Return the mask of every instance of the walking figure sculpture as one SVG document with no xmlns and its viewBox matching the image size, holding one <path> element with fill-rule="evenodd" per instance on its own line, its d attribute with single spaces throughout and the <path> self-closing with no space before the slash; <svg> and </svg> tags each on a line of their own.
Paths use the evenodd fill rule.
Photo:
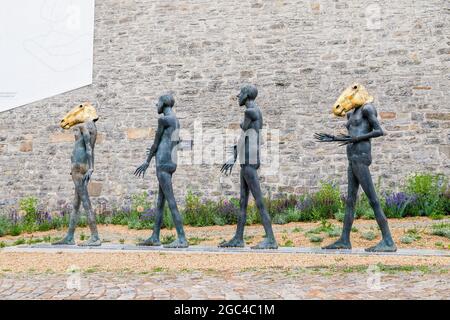
<svg viewBox="0 0 450 320">
<path fill-rule="evenodd" d="M 97 129 L 95 123 L 98 119 L 97 113 L 94 107 L 89 103 L 84 103 L 73 108 L 64 118 L 60 123 L 61 127 L 66 130 L 75 127 L 75 143 L 71 158 L 72 167 L 71 174 L 75 187 L 75 196 L 73 204 L 73 210 L 70 216 L 69 227 L 67 235 L 60 241 L 53 243 L 53 245 L 75 245 L 74 234 L 79 218 L 79 210 L 82 203 L 87 215 L 88 224 L 91 232 L 90 238 L 86 241 L 78 245 L 83 246 L 101 246 L 101 241 L 98 234 L 96 222 L 96 215 L 92 208 L 88 192 L 88 185 L 94 170 L 94 151 L 97 135 Z"/>
<path fill-rule="evenodd" d="M 348 121 L 346 125 L 349 135 L 343 135 L 335 136 L 323 133 L 315 134 L 315 138 L 321 142 L 340 142 L 340 146 L 346 145 L 349 164 L 348 169 L 348 194 L 346 204 L 346 209 L 342 234 L 339 240 L 323 248 L 324 249 L 351 249 L 350 235 L 352 226 L 354 219 L 354 213 L 358 190 L 360 185 L 367 196 L 382 234 L 382 240 L 376 245 L 365 250 L 369 252 L 395 252 L 397 249 L 391 236 L 387 220 L 378 199 L 369 168 L 372 162 L 371 149 L 371 139 L 385 135 L 377 118 L 377 112 L 373 103 L 373 98 L 361 84 L 353 84 L 344 91 L 336 102 L 333 108 L 333 113 L 339 117 L 347 116 Z"/>
<path fill-rule="evenodd" d="M 160 230 L 162 225 L 165 201 L 167 200 L 170 209 L 177 233 L 179 238 L 164 247 L 171 248 L 184 248 L 188 247 L 188 242 L 186 239 L 181 215 L 178 210 L 172 187 L 172 176 L 177 167 L 176 149 L 180 141 L 179 136 L 180 125 L 173 108 L 175 101 L 172 95 L 162 95 L 159 99 L 156 105 L 158 114 L 164 114 L 158 120 L 158 126 L 153 144 L 147 151 L 148 156 L 146 161 L 141 166 L 137 168 L 134 174 L 138 177 L 144 177 L 145 173 L 148 168 L 152 158 L 156 156 L 156 173 L 159 184 L 159 188 L 155 220 L 153 233 L 149 239 L 137 244 L 143 246 L 160 246 Z"/>
<path fill-rule="evenodd" d="M 239 153 L 241 170 L 240 175 L 240 213 L 238 217 L 237 228 L 235 236 L 229 241 L 221 243 L 219 247 L 244 247 L 244 227 L 246 223 L 246 215 L 250 190 L 255 200 L 256 204 L 261 216 L 266 235 L 264 240 L 251 249 L 277 249 L 278 247 L 272 228 L 270 217 L 263 201 L 263 197 L 257 172 L 260 166 L 260 131 L 263 125 L 263 119 L 261 110 L 255 101 L 258 94 L 257 88 L 253 85 L 247 85 L 242 87 L 238 96 L 239 106 L 245 106 L 245 112 L 244 119 L 240 126 L 242 130 L 238 145 L 233 146 L 234 153 L 233 157 L 222 166 L 221 171 L 226 175 L 230 175 Z"/>
</svg>

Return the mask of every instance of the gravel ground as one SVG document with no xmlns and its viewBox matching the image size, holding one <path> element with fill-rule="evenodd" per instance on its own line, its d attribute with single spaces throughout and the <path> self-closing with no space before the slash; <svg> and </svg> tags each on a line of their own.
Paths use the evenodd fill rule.
<svg viewBox="0 0 450 320">
<path fill-rule="evenodd" d="M 389 221 L 394 240 L 399 248 L 438 249 L 450 249 L 450 239 L 430 234 L 430 227 L 434 224 L 450 221 L 450 219 L 437 221 L 421 217 L 419 218 L 389 219 Z M 336 239 L 338 235 L 330 236 L 323 232 L 318 234 L 324 241 L 317 243 L 310 242 L 310 231 L 320 227 L 321 223 L 291 223 L 283 225 L 274 225 L 274 231 L 280 246 L 311 247 L 319 247 L 332 242 Z M 191 227 L 187 226 L 185 230 L 191 244 L 197 244 L 205 246 L 215 246 L 222 241 L 230 239 L 234 234 L 236 226 Z M 105 243 L 115 243 L 134 244 L 141 239 L 145 239 L 150 236 L 151 230 L 131 230 L 124 226 L 100 225 L 99 230 L 101 237 Z M 374 220 L 367 220 L 357 219 L 354 225 L 355 229 L 352 233 L 352 244 L 354 248 L 365 248 L 376 244 L 380 239 L 380 233 Z M 64 237 L 65 231 L 52 230 L 47 232 L 39 232 L 31 234 L 26 234 L 14 237 L 10 236 L 0 238 L 0 240 L 9 245 L 22 238 L 26 241 L 30 239 L 42 238 L 46 236 L 55 237 Z M 261 225 L 246 226 L 245 237 L 247 245 L 253 245 L 262 240 L 263 230 Z M 416 230 L 421 238 L 409 244 L 402 243 L 401 239 L 407 231 L 412 229 Z M 81 241 L 82 235 L 89 236 L 89 228 L 78 228 L 76 234 L 77 241 Z M 175 236 L 175 230 L 162 229 L 162 239 L 169 236 Z M 368 240 L 363 237 L 368 233 L 374 233 L 376 237 L 372 240 Z M 337 227 L 341 227 L 342 223 L 334 220 L 328 221 Z"/>
</svg>

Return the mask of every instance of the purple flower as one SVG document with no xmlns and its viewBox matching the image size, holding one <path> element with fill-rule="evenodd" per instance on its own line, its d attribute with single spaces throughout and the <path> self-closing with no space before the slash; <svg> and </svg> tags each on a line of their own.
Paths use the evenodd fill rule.
<svg viewBox="0 0 450 320">
<path fill-rule="evenodd" d="M 386 205 L 389 207 L 396 208 L 397 210 L 401 210 L 402 209 L 407 205 L 416 201 L 417 197 L 413 195 L 409 195 L 403 192 L 398 192 L 400 193 L 394 193 L 385 196 Z"/>
</svg>

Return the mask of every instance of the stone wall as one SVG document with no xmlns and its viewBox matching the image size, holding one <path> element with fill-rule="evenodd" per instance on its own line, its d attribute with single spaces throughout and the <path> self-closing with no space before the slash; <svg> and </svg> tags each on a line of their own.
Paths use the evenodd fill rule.
<svg viewBox="0 0 450 320">
<path fill-rule="evenodd" d="M 450 85 L 449 2 L 438 0 L 361 1 L 229 0 L 98 0 L 96 6 L 94 76 L 93 85 L 0 114 L 0 206 L 14 205 L 21 197 L 35 195 L 53 208 L 59 200 L 71 201 L 73 188 L 69 173 L 73 134 L 58 128 L 59 119 L 74 105 L 86 100 L 96 103 L 101 118 L 98 122 L 100 137 L 96 150 L 96 166 L 91 191 L 94 201 L 118 202 L 132 194 L 157 188 L 153 165 L 144 180 L 133 177 L 132 173 L 145 157 L 145 148 L 152 142 L 157 116 L 153 105 L 159 94 L 172 90 L 176 98 L 176 111 L 184 129 L 183 138 L 194 138 L 194 151 L 179 152 L 180 164 L 174 179 L 177 197 L 181 202 L 188 188 L 211 197 L 238 196 L 238 167 L 231 177 L 219 177 L 220 164 L 197 159 L 190 165 L 201 145 L 198 131 L 202 128 L 204 144 L 223 137 L 226 129 L 237 129 L 243 112 L 234 99 L 241 84 L 251 82 L 260 87 L 258 101 L 264 113 L 267 141 L 279 149 L 279 166 L 268 170 L 277 155 L 268 156 L 260 172 L 265 193 L 292 192 L 301 193 L 318 187 L 320 180 L 336 181 L 346 188 L 346 156 L 343 148 L 315 143 L 312 138 L 314 132 L 340 133 L 346 120 L 330 116 L 330 108 L 343 88 L 355 81 L 362 82 L 375 97 L 382 124 L 388 135 L 373 141 L 374 162 L 372 168 L 375 180 L 380 179 L 384 187 L 394 189 L 411 173 L 420 171 L 450 173 L 450 116 L 449 91 Z M 228 132 L 229 145 L 233 133 Z M 203 154 L 207 160 L 207 146 Z"/>
</svg>

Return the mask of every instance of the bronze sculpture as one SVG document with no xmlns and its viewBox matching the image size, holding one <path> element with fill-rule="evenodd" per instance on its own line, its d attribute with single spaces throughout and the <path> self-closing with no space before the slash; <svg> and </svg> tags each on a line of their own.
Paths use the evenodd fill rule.
<svg viewBox="0 0 450 320">
<path fill-rule="evenodd" d="M 75 245 L 74 236 L 75 229 L 79 218 L 79 210 L 82 203 L 87 215 L 87 219 L 91 234 L 90 239 L 78 245 L 85 246 L 101 246 L 101 241 L 98 234 L 96 222 L 96 216 L 91 204 L 88 192 L 88 185 L 94 170 L 94 151 L 97 135 L 97 129 L 95 123 L 99 118 L 95 109 L 89 102 L 74 107 L 61 121 L 60 126 L 66 130 L 75 127 L 75 143 L 71 158 L 72 167 L 71 174 L 75 187 L 75 196 L 73 204 L 73 210 L 70 216 L 69 227 L 67 235 L 61 240 L 52 244 L 57 245 Z"/>
<path fill-rule="evenodd" d="M 159 188 L 156 212 L 156 216 L 152 236 L 146 240 L 138 244 L 144 246 L 160 246 L 160 231 L 162 224 L 165 201 L 167 200 L 170 209 L 177 233 L 178 237 L 173 243 L 164 246 L 168 248 L 185 248 L 189 246 L 185 236 L 182 219 L 177 206 L 173 191 L 172 182 L 172 176 L 177 167 L 176 150 L 180 141 L 179 136 L 180 125 L 173 108 L 175 101 L 172 95 L 162 95 L 159 99 L 156 105 L 158 114 L 164 114 L 158 120 L 158 126 L 153 144 L 147 151 L 148 156 L 145 162 L 137 168 L 134 174 L 138 177 L 144 177 L 145 173 L 148 168 L 152 158 L 156 157 L 156 173 L 159 184 Z"/>
<path fill-rule="evenodd" d="M 270 217 L 263 201 L 263 197 L 257 172 L 260 166 L 260 131 L 263 125 L 263 119 L 261 110 L 255 101 L 258 94 L 258 89 L 253 85 L 247 85 L 242 87 L 238 96 L 239 106 L 245 106 L 245 110 L 244 119 L 240 126 L 242 130 L 238 145 L 233 146 L 234 153 L 232 158 L 222 166 L 221 171 L 226 175 L 230 174 L 239 154 L 241 167 L 240 178 L 240 213 L 238 217 L 237 228 L 235 236 L 229 241 L 221 243 L 219 247 L 245 247 L 243 236 L 246 220 L 246 215 L 250 191 L 252 193 L 261 216 L 266 235 L 263 241 L 251 248 L 254 249 L 277 249 L 278 247 L 272 228 Z"/>
<path fill-rule="evenodd" d="M 349 163 L 348 170 L 348 194 L 346 202 L 346 209 L 342 234 L 339 240 L 323 248 L 324 249 L 351 249 L 350 235 L 353 222 L 358 190 L 360 185 L 367 196 L 382 234 L 382 240 L 375 246 L 365 249 L 369 252 L 395 252 L 397 249 L 392 238 L 389 228 L 387 219 L 384 214 L 377 196 L 369 168 L 372 162 L 371 147 L 371 139 L 385 135 L 377 119 L 377 112 L 373 103 L 373 98 L 362 85 L 356 83 L 347 88 L 341 95 L 333 106 L 333 113 L 337 116 L 341 117 L 346 116 L 348 121 L 346 125 L 349 135 L 343 135 L 335 136 L 323 133 L 315 134 L 315 138 L 321 142 L 339 142 L 341 146 L 347 145 L 347 155 Z"/>
</svg>

